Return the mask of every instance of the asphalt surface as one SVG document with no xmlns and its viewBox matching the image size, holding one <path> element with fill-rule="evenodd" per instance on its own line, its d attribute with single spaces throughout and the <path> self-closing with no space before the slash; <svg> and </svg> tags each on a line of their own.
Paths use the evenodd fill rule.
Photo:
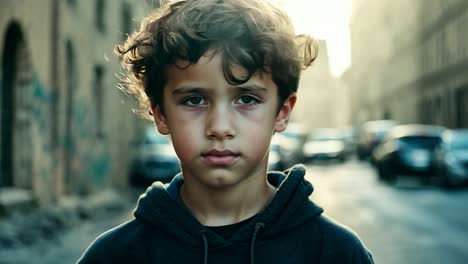
<svg viewBox="0 0 468 264">
<path fill-rule="evenodd" d="M 462 188 L 451 191 L 438 186 L 437 181 L 431 181 L 427 184 L 423 184 L 416 178 L 400 177 L 395 184 L 387 184 L 379 181 L 373 168 L 366 163 L 353 161 L 343 165 L 330 165 L 308 166 L 307 178 L 312 182 L 315 190 L 311 198 L 324 208 L 326 214 L 355 230 L 373 254 L 376 263 L 385 264 L 408 263 L 416 264 L 421 263 L 451 263 L 456 264 L 468 263 L 468 188 Z"/>
</svg>

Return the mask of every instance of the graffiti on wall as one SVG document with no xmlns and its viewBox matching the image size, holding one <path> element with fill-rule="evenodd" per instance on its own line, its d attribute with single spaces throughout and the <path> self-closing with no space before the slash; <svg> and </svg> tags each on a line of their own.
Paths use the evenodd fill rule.
<svg viewBox="0 0 468 264">
<path fill-rule="evenodd" d="M 37 124 L 40 131 L 45 132 L 49 126 L 47 119 L 50 113 L 49 109 L 50 109 L 51 105 L 55 100 L 56 94 L 53 90 L 49 88 L 44 86 L 40 81 L 38 77 L 37 73 L 34 72 L 32 78 L 32 97 L 33 99 L 32 112 L 34 120 Z"/>
<path fill-rule="evenodd" d="M 74 193 L 78 193 L 87 192 L 82 189 L 90 189 L 92 190 L 104 187 L 111 170 L 111 157 L 108 145 L 101 139 L 96 139 L 92 129 L 92 123 L 89 101 L 82 98 L 74 98 L 72 121 L 76 129 L 72 134 L 70 140 L 66 140 L 63 133 L 59 133 L 62 139 L 58 141 L 63 143 L 62 147 L 65 151 L 72 159 L 74 173 L 74 177 L 72 189 Z M 48 186 L 45 182 L 49 181 L 54 166 L 60 166 L 60 160 L 53 161 L 50 136 L 52 122 L 58 121 L 51 119 L 51 105 L 57 101 L 57 92 L 41 82 L 37 72 L 33 72 L 31 83 L 31 104 L 29 108 L 30 117 L 34 128 L 31 135 L 34 140 L 30 155 L 33 155 L 35 159 L 35 169 L 33 173 L 36 181 L 40 181 L 39 186 Z"/>
</svg>

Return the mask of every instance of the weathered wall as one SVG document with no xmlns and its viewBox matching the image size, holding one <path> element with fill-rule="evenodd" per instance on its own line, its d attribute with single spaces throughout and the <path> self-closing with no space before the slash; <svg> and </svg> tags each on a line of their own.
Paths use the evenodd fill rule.
<svg viewBox="0 0 468 264">
<path fill-rule="evenodd" d="M 110 187 L 124 187 L 127 182 L 127 166 L 132 154 L 129 146 L 141 124 L 131 112 L 132 99 L 125 97 L 117 88 L 120 65 L 113 53 L 114 44 L 123 40 L 126 31 L 138 27 L 137 22 L 149 9 L 147 2 L 133 0 L 103 1 L 102 12 L 98 12 L 97 1 L 26 0 L 22 1 L 5 0 L 0 3 L 0 56 L 10 58 L 11 51 L 5 51 L 6 36 L 11 24 L 17 25 L 23 37 L 24 51 L 13 71 L 19 72 L 13 84 L 15 107 L 11 129 L 14 153 L 7 152 L 5 146 L 1 148 L 0 159 L 10 155 L 12 159 L 13 187 L 33 190 L 42 204 L 50 203 L 62 195 L 75 195 L 86 194 Z M 5 105 L 5 77 L 0 75 L 2 81 L 0 107 Z M 0 133 L 7 131 L 5 122 L 0 123 Z M 1 180 L 8 178 L 2 170 L 0 185 L 4 185 Z"/>
<path fill-rule="evenodd" d="M 50 85 L 50 43 L 50 1 L 2 1 L 0 11 L 0 34 L 2 69 L 2 75 L 9 75 L 0 77 L 2 81 L 2 105 L 7 99 L 14 104 L 13 138 L 11 138 L 13 153 L 1 153 L 3 159 L 8 155 L 12 157 L 14 175 L 13 184 L 18 187 L 32 189 L 46 201 L 53 199 L 53 194 L 44 190 L 41 183 L 49 183 L 53 180 L 51 156 L 49 154 L 51 150 L 50 141 L 50 108 L 54 95 Z M 4 81 L 12 77 L 6 68 L 5 62 L 13 56 L 11 49 L 5 50 L 7 43 L 7 31 L 13 27 L 17 28 L 23 39 L 15 45 L 17 57 L 14 67 L 16 73 L 10 88 L 15 95 L 14 99 L 3 97 L 6 86 Z M 2 177 L 7 177 L 6 172 L 2 172 Z M 42 16 L 33 15 L 40 12 Z M 2 132 L 5 128 L 2 121 Z M 5 140 L 4 135 L 0 135 Z"/>
</svg>

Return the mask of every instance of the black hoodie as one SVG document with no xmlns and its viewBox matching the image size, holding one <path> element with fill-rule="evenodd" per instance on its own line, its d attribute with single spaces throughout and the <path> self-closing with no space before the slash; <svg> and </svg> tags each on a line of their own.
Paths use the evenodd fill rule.
<svg viewBox="0 0 468 264">
<path fill-rule="evenodd" d="M 314 263 L 373 263 L 372 256 L 360 241 L 356 234 L 322 214 L 323 210 L 310 201 L 309 197 L 313 190 L 312 185 L 304 179 L 305 170 L 303 166 L 296 166 L 284 172 L 269 172 L 268 181 L 277 188 L 277 192 L 267 207 L 227 240 L 198 222 L 196 218 L 176 199 L 172 198 L 166 187 L 157 181 L 140 198 L 132 220 L 106 232 L 97 238 L 86 251 L 77 263 L 152 263 L 156 264 L 169 263 L 214 263 L 231 264 L 248 263 L 252 264 L 273 263 L 309 264 Z M 178 175 L 170 184 L 169 189 L 174 186 L 181 186 L 184 177 Z"/>
</svg>

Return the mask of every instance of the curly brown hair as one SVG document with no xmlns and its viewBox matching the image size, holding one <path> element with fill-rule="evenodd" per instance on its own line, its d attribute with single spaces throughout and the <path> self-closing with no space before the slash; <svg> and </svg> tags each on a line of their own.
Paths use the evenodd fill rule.
<svg viewBox="0 0 468 264">
<path fill-rule="evenodd" d="M 133 111 L 144 118 L 151 119 L 151 107 L 159 105 L 163 112 L 163 91 L 166 81 L 165 70 L 170 65 L 176 65 L 177 60 L 188 61 L 188 65 L 196 63 L 209 49 L 222 53 L 224 74 L 227 81 L 235 86 L 247 81 L 257 71 L 271 73 L 272 79 L 278 88 L 280 106 L 287 97 L 297 90 L 301 71 L 311 65 L 318 53 L 318 43 L 308 35 L 295 35 L 291 21 L 286 14 L 265 0 L 180 0 L 166 2 L 142 20 L 140 30 L 132 33 L 124 43 L 116 46 L 115 51 L 121 61 L 122 66 L 125 70 L 120 87 L 125 93 L 134 96 L 139 104 Z M 231 71 L 231 65 L 241 65 L 248 71 L 246 78 L 237 78 Z"/>
</svg>

